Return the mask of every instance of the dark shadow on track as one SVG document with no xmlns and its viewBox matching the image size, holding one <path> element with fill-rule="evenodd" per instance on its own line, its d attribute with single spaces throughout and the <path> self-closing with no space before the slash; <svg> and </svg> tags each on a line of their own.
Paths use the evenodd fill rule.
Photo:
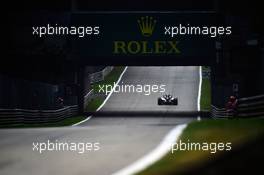
<svg viewBox="0 0 264 175">
<path fill-rule="evenodd" d="M 203 118 L 209 118 L 210 116 L 210 111 L 176 111 L 178 112 L 172 111 L 99 111 L 95 112 L 85 112 L 84 114 L 87 116 L 106 117 L 195 117 L 199 116 Z"/>
</svg>

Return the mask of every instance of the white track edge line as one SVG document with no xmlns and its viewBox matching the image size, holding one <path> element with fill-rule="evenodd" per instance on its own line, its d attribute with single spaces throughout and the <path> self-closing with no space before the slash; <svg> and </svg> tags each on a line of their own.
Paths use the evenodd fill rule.
<svg viewBox="0 0 264 175">
<path fill-rule="evenodd" d="M 109 93 L 107 97 L 104 101 L 99 107 L 96 111 L 98 111 L 103 107 L 110 97 L 114 91 L 117 85 L 118 85 L 122 78 L 127 69 L 127 65 L 121 74 L 118 80 L 115 84 L 115 85 L 112 89 L 110 93 Z"/>
<path fill-rule="evenodd" d="M 87 121 L 91 119 L 92 116 L 88 116 L 87 118 L 79 122 L 72 125 L 72 126 L 76 126 Z"/>
<path fill-rule="evenodd" d="M 114 175 L 130 175 L 135 174 L 145 169 L 154 163 L 159 160 L 167 154 L 170 150 L 172 146 L 178 139 L 182 133 L 185 128 L 186 128 L 187 124 L 182 124 L 175 127 L 164 137 L 162 141 L 156 148 L 146 155 L 130 165 L 120 170 L 113 174 Z"/>
<path fill-rule="evenodd" d="M 108 100 L 112 94 L 114 90 L 121 80 L 128 67 L 127 65 L 125 68 L 119 77 L 119 78 L 115 85 L 112 89 L 111 91 L 103 102 L 97 109 L 96 111 L 99 111 L 105 104 Z M 88 116 L 87 118 L 77 123 L 72 125 L 72 126 L 76 126 L 87 121 L 92 118 L 92 116 Z"/>
<path fill-rule="evenodd" d="M 199 85 L 198 92 L 197 103 L 197 107 L 198 113 L 200 111 L 200 107 L 201 93 L 202 79 L 202 66 L 199 66 Z M 201 119 L 200 115 L 199 117 L 198 115 L 197 120 L 200 121 Z"/>
</svg>

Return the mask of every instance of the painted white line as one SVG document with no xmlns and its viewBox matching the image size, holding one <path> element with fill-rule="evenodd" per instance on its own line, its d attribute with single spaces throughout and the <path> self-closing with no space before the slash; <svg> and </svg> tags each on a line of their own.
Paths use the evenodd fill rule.
<svg viewBox="0 0 264 175">
<path fill-rule="evenodd" d="M 118 80 L 115 85 L 111 90 L 111 91 L 108 95 L 106 99 L 104 101 L 99 107 L 96 111 L 98 111 L 103 107 L 110 97 L 114 91 L 117 85 L 118 85 L 122 78 L 128 67 L 126 66 L 122 73 L 121 74 Z"/>
<path fill-rule="evenodd" d="M 198 90 L 197 105 L 197 110 L 200 111 L 200 107 L 201 93 L 202 79 L 202 66 L 199 66 L 199 86 Z M 197 119 L 199 122 L 201 120 L 200 116 L 198 116 Z"/>
<path fill-rule="evenodd" d="M 157 147 L 145 156 L 140 159 L 134 163 L 115 173 L 112 175 L 130 175 L 135 174 L 145 169 L 154 163 L 159 160 L 163 157 L 170 151 L 173 144 L 177 141 L 179 137 L 182 133 L 185 128 L 186 128 L 187 124 L 183 124 L 177 126 L 171 130 Z"/>
<path fill-rule="evenodd" d="M 125 68 L 119 77 L 119 78 L 115 85 L 112 89 L 111 91 L 103 102 L 97 109 L 96 111 L 99 111 L 105 104 L 108 100 L 112 94 L 114 90 L 121 80 L 128 67 L 127 65 Z M 92 118 L 92 116 L 88 116 L 87 118 L 77 123 L 72 125 L 72 126 L 76 126 L 87 121 Z"/>
<path fill-rule="evenodd" d="M 79 122 L 72 125 L 72 126 L 76 126 L 89 120 L 89 118 L 90 120 L 92 116 L 88 116 L 87 118 Z"/>
</svg>

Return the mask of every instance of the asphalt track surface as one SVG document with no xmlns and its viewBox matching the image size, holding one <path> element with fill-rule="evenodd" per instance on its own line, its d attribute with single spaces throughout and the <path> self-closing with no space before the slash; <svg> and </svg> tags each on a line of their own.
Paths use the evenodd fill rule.
<svg viewBox="0 0 264 175">
<path fill-rule="evenodd" d="M 98 175 L 111 174 L 129 165 L 148 153 L 156 147 L 170 130 L 177 125 L 190 122 L 198 117 L 157 117 L 146 117 L 142 116 L 134 117 L 127 117 L 93 117 L 89 120 L 75 127 L 51 128 L 23 129 L 8 129 L 0 130 L 0 175 L 11 175 L 18 174 L 22 175 L 71 174 L 75 174 L 79 175 L 84 174 L 93 174 Z M 154 93 L 148 96 L 138 93 L 113 93 L 101 110 L 104 111 L 150 111 L 159 110 L 170 111 L 197 110 L 197 101 L 199 82 L 199 67 L 128 67 L 120 83 L 129 84 L 151 84 L 166 84 L 166 92 L 171 93 L 179 98 L 179 106 L 157 106 L 157 98 L 161 95 L 158 93 Z M 32 142 L 47 142 L 47 140 L 55 142 L 73 142 L 77 143 L 96 142 L 100 142 L 100 150 L 87 152 L 80 154 L 72 151 L 46 151 L 41 154 L 33 150 Z"/>
</svg>

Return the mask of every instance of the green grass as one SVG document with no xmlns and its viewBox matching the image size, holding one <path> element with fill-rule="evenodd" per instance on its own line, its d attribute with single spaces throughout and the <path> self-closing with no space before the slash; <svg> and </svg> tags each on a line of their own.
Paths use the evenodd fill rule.
<svg viewBox="0 0 264 175">
<path fill-rule="evenodd" d="M 85 111 L 94 112 L 98 109 L 101 104 L 103 103 L 104 99 L 100 97 L 95 97 L 97 98 L 92 99 L 88 104 L 85 109 Z"/>
<path fill-rule="evenodd" d="M 28 128 L 45 127 L 55 127 L 70 126 L 83 120 L 87 117 L 84 116 L 77 116 L 69 118 L 68 118 L 58 122 L 43 124 L 20 124 L 5 126 L 1 126 L 0 124 L 0 128 Z"/>
<path fill-rule="evenodd" d="M 203 78 L 202 83 L 201 91 L 201 95 L 200 104 L 201 110 L 210 110 L 211 108 L 211 83 L 210 79 L 206 78 Z M 205 68 L 204 68 L 202 69 L 207 69 Z"/>
<path fill-rule="evenodd" d="M 236 148 L 239 146 L 264 136 L 264 119 L 237 119 L 235 120 L 202 120 L 204 121 L 190 123 L 184 131 L 180 138 L 181 141 L 187 143 L 188 141 L 192 143 L 201 143 L 205 142 L 210 143 L 215 142 L 219 143 L 220 142 L 232 142 L 232 149 Z M 163 158 L 145 170 L 138 174 L 141 175 L 160 175 L 181 174 L 193 168 L 205 165 L 216 158 L 221 155 L 226 151 L 219 151 L 215 154 L 213 154 L 208 151 L 177 151 L 173 154 L 170 152 Z"/>
</svg>

